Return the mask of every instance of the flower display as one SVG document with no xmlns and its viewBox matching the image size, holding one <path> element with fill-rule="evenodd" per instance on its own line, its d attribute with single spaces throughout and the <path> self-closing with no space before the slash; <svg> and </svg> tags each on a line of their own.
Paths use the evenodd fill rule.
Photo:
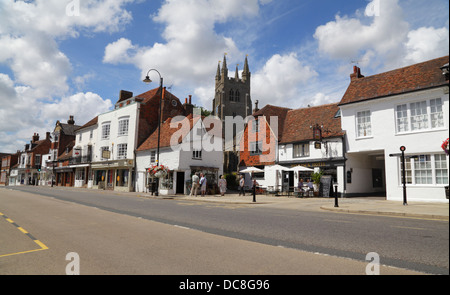
<svg viewBox="0 0 450 295">
<path fill-rule="evenodd" d="M 170 171 L 168 167 L 163 165 L 154 165 L 149 168 L 148 167 L 148 172 L 153 176 L 158 178 L 162 178 L 166 176 L 167 176 L 168 172 Z"/>
<path fill-rule="evenodd" d="M 442 149 L 447 153 L 445 154 L 449 155 L 449 147 L 448 149 L 449 138 L 447 138 L 443 143 L 441 147 L 442 147 Z"/>
</svg>

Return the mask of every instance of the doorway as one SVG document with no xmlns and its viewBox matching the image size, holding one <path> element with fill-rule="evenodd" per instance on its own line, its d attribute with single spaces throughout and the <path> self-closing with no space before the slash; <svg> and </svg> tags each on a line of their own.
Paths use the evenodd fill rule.
<svg viewBox="0 0 450 295">
<path fill-rule="evenodd" d="M 177 172 L 176 177 L 177 181 L 176 182 L 176 194 L 184 194 L 184 190 L 185 176 L 185 172 Z"/>
<path fill-rule="evenodd" d="M 108 173 L 107 176 L 107 182 L 106 189 L 109 190 L 113 190 L 114 188 L 114 170 L 108 170 L 107 173 Z"/>
<path fill-rule="evenodd" d="M 283 177 L 282 184 L 282 191 L 287 192 L 292 188 L 294 187 L 294 171 L 283 171 L 282 174 L 282 179 Z"/>
</svg>

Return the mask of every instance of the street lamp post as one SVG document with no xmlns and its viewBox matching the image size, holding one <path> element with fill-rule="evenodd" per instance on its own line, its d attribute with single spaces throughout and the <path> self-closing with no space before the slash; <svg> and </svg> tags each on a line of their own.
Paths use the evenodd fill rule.
<svg viewBox="0 0 450 295">
<path fill-rule="evenodd" d="M 163 77 L 162 79 L 160 72 L 155 69 L 150 69 L 147 74 L 144 80 L 142 81 L 147 84 L 153 83 L 149 76 L 150 72 L 153 71 L 157 72 L 159 76 L 160 80 L 160 84 L 158 92 L 160 97 L 159 102 L 158 123 L 158 131 L 157 152 L 157 166 L 159 166 L 160 143 L 160 132 L 162 112 L 162 99 L 163 81 Z M 156 187 L 155 196 L 159 196 L 159 179 L 156 183 Z"/>
<path fill-rule="evenodd" d="M 400 149 L 401 153 L 399 154 L 391 154 L 388 156 L 393 157 L 400 157 L 401 162 L 402 176 L 403 197 L 403 205 L 406 206 L 408 205 L 407 200 L 407 188 L 406 183 L 407 185 L 406 172 L 406 158 L 411 159 L 416 159 L 419 157 L 417 156 L 408 156 L 408 158 L 405 154 L 406 148 L 405 146 L 401 146 Z"/>
</svg>

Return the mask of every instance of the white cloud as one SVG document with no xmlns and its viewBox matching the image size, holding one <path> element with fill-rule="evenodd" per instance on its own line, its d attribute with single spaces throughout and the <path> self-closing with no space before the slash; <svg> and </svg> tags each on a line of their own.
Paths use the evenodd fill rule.
<svg viewBox="0 0 450 295">
<path fill-rule="evenodd" d="M 317 28 L 314 36 L 318 41 L 319 51 L 333 58 L 338 59 L 357 60 L 362 57 L 367 58 L 367 53 L 371 51 L 377 53 L 372 56 L 382 57 L 386 64 L 394 64 L 397 59 L 402 56 L 402 43 L 406 40 L 409 28 L 408 23 L 404 21 L 403 12 L 397 0 L 374 0 L 368 4 L 366 11 L 366 15 L 371 17 L 372 21 L 367 25 L 363 23 L 367 20 L 357 12 L 358 17 L 350 18 L 346 16 L 342 17 L 337 15 L 335 20 L 328 23 Z"/>
<path fill-rule="evenodd" d="M 421 27 L 421 28 L 408 32 L 408 40 L 406 43 L 406 55 L 405 60 L 409 63 L 417 63 L 432 59 L 438 57 L 448 55 L 449 51 L 449 30 L 445 28 L 436 29 L 432 27 Z"/>
<path fill-rule="evenodd" d="M 320 52 L 334 59 L 350 61 L 358 61 L 362 64 L 376 69 L 378 65 L 382 65 L 382 70 L 387 70 L 438 57 L 448 54 L 448 29 L 444 28 L 436 29 L 432 27 L 422 27 L 412 31 L 409 24 L 406 20 L 398 0 L 374 0 L 367 5 L 365 17 L 360 12 L 355 12 L 355 17 L 341 16 L 337 15 L 335 20 L 317 28 L 314 36 L 318 43 Z"/>
<path fill-rule="evenodd" d="M 4 12 L 0 21 L 0 33 L 9 32 L 13 31 L 21 34 L 25 34 L 30 30 L 44 32 L 49 35 L 55 37 L 74 37 L 78 36 L 81 30 L 89 30 L 95 32 L 113 32 L 121 30 L 121 26 L 130 22 L 133 19 L 131 13 L 122 8 L 126 3 L 134 2 L 134 0 L 65 0 L 67 1 L 58 0 L 16 1 L 8 0 L 0 3 L 1 8 Z M 79 4 L 79 15 L 73 16 L 67 13 L 67 6 L 72 7 Z"/>
<path fill-rule="evenodd" d="M 313 70 L 310 66 L 304 64 L 300 61 L 295 53 L 291 53 L 286 55 L 274 55 L 267 61 L 263 68 L 255 73 L 252 77 L 252 97 L 253 101 L 258 100 L 262 103 L 261 105 L 269 104 L 294 107 L 303 103 L 299 101 L 301 91 L 301 87 L 306 85 L 311 80 L 318 76 L 317 72 Z"/>
<path fill-rule="evenodd" d="M 173 0 L 164 2 L 157 14 L 153 16 L 153 21 L 165 25 L 162 33 L 165 43 L 156 43 L 150 46 L 141 46 L 134 44 L 130 40 L 122 38 L 106 46 L 104 58 L 104 62 L 115 64 L 119 63 L 132 64 L 141 70 L 143 77 L 150 68 L 160 69 L 166 85 L 172 84 L 192 90 L 200 97 L 193 97 L 197 102 L 209 108 L 214 91 L 208 94 L 205 90 L 213 83 L 217 62 L 227 53 L 230 64 L 244 61 L 245 54 L 241 53 L 233 39 L 215 31 L 215 25 L 258 15 L 260 4 L 265 4 L 271 1 L 248 0 L 250 1 L 230 0 Z"/>
<path fill-rule="evenodd" d="M 105 63 L 110 63 L 114 64 L 123 63 L 129 63 L 133 61 L 128 51 L 133 49 L 137 46 L 132 45 L 131 41 L 124 38 L 122 38 L 106 46 L 103 61 Z"/>
<path fill-rule="evenodd" d="M 0 99 L 3 103 L 0 112 L 1 123 L 0 128 L 0 148 L 14 151 L 24 147 L 20 146 L 12 147 L 13 143 L 28 141 L 30 136 L 36 131 L 45 134 L 45 130 L 54 126 L 55 120 L 67 120 L 69 114 L 79 118 L 79 123 L 85 123 L 93 117 L 97 111 L 105 111 L 112 106 L 112 102 L 92 93 L 80 93 L 71 95 L 68 79 L 72 72 L 72 65 L 70 60 L 59 48 L 58 40 L 77 37 L 82 33 L 113 32 L 122 30 L 124 25 L 130 22 L 132 18 L 131 13 L 124 9 L 125 5 L 136 0 L 92 0 L 72 1 L 50 0 L 18 1 L 6 0 L 0 2 L 1 15 L 0 20 L 0 65 L 5 65 L 12 71 L 12 76 L 0 73 Z M 79 16 L 71 16 L 66 14 L 67 5 L 80 3 Z M 73 78 L 75 86 L 81 89 L 87 79 L 91 77 L 93 73 Z M 16 140 L 10 140 L 16 136 Z"/>
<path fill-rule="evenodd" d="M 50 123 L 59 120 L 67 120 L 71 115 L 75 115 L 75 120 L 77 125 L 83 125 L 100 113 L 106 112 L 112 108 L 113 104 L 110 99 L 106 100 L 102 99 L 98 94 L 89 92 L 85 93 L 79 93 L 61 98 L 58 102 L 43 104 L 39 110 L 42 118 L 46 118 Z"/>
</svg>

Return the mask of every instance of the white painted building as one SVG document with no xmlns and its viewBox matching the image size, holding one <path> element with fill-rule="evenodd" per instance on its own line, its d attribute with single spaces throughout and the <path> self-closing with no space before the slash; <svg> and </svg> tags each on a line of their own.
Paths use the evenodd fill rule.
<svg viewBox="0 0 450 295">
<path fill-rule="evenodd" d="M 211 126 L 205 119 L 201 120 L 199 115 L 194 117 L 191 116 L 169 119 L 161 125 L 159 159 L 159 164 L 167 167 L 170 171 L 165 178 L 153 178 L 148 169 L 153 166 L 157 165 L 158 130 L 155 130 L 143 144 L 138 148 L 136 156 L 137 171 L 136 184 L 136 191 L 141 192 L 152 192 L 151 182 L 159 181 L 159 195 L 188 194 L 190 190 L 192 175 L 197 172 L 205 174 L 208 181 L 208 192 L 214 194 L 216 191 L 218 178 L 223 174 L 223 163 L 222 134 L 220 121 L 210 117 L 206 120 L 214 120 L 218 129 L 209 129 Z"/>
<path fill-rule="evenodd" d="M 97 146 L 98 134 L 98 117 L 96 117 L 75 131 L 76 135 L 72 161 L 71 165 L 75 170 L 75 178 L 74 187 L 85 187 L 92 188 L 93 184 L 93 178 L 94 174 L 92 173 L 91 166 L 92 161 L 95 159 L 95 154 Z M 100 150 L 96 152 L 99 154 Z"/>
<path fill-rule="evenodd" d="M 448 56 L 369 77 L 361 76 L 360 69 L 355 66 L 350 85 L 340 104 L 342 119 L 342 128 L 347 133 L 346 152 L 346 181 L 345 192 L 347 196 L 358 195 L 385 194 L 387 200 L 403 201 L 402 169 L 399 155 L 401 146 L 406 147 L 406 165 L 407 197 L 408 201 L 446 201 L 444 187 L 448 184 L 449 158 L 441 148 L 442 142 L 449 137 L 449 103 Z M 442 67 L 447 64 L 447 74 L 443 74 Z"/>
<path fill-rule="evenodd" d="M 134 97 L 133 93 L 122 90 L 113 110 L 101 114 L 77 130 L 71 167 L 75 168 L 75 186 L 80 187 L 86 186 L 89 188 L 122 191 L 131 191 L 135 190 L 136 150 L 157 127 L 160 102 L 161 104 L 162 122 L 173 116 L 186 114 L 192 107 L 190 101 L 182 105 L 179 99 L 163 88 L 160 94 L 160 88 L 152 90 Z"/>
</svg>

